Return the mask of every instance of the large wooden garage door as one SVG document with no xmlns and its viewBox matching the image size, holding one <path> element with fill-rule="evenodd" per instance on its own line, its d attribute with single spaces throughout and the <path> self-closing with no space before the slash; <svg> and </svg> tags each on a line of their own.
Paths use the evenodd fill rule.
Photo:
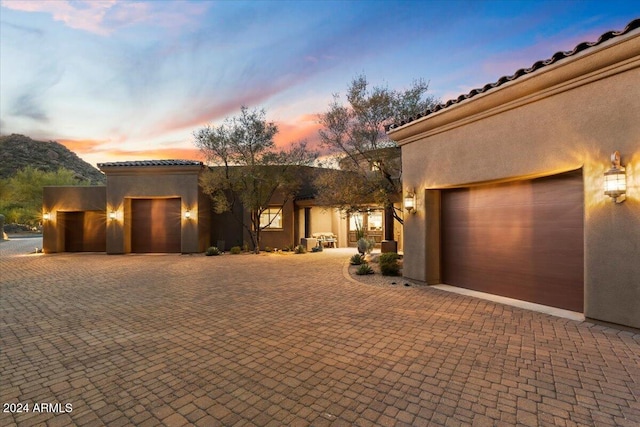
<svg viewBox="0 0 640 427">
<path fill-rule="evenodd" d="M 66 252 L 106 252 L 106 228 L 105 213 L 97 211 L 78 211 L 76 212 L 59 212 L 58 216 L 64 230 L 64 247 Z"/>
<path fill-rule="evenodd" d="M 444 191 L 442 195 L 442 274 L 444 283 L 461 287 L 580 312 L 583 312 L 583 191 L 582 172 L 578 171 L 560 175 L 527 181 Z"/>
<path fill-rule="evenodd" d="M 179 197 L 170 199 L 132 199 L 131 204 L 131 251 L 137 253 L 181 253 L 181 203 Z"/>
</svg>

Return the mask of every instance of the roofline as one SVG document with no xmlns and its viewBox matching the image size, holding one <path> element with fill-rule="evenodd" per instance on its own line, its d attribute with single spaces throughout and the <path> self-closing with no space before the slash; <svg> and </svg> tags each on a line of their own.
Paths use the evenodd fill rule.
<svg viewBox="0 0 640 427">
<path fill-rule="evenodd" d="M 480 102 L 485 110 L 496 107 L 523 96 L 515 94 L 509 99 L 499 99 L 490 96 L 520 84 L 524 86 L 533 79 L 537 77 L 570 65 L 585 58 L 640 36 L 640 18 L 631 21 L 622 31 L 609 31 L 600 36 L 596 42 L 584 42 L 577 45 L 573 50 L 564 52 L 557 52 L 550 59 L 535 62 L 530 68 L 520 69 L 511 76 L 503 76 L 497 82 L 486 85 L 482 88 L 473 90 L 467 94 L 434 107 L 424 113 L 390 125 L 386 129 L 388 136 L 395 141 L 403 141 L 418 132 L 407 132 L 407 128 L 415 129 L 416 125 L 458 109 L 471 103 Z M 549 79 L 555 84 L 589 73 L 640 55 L 640 49 L 633 49 L 638 42 L 636 39 L 630 51 L 621 53 L 621 58 L 617 57 L 601 64 L 596 61 L 592 64 L 587 64 L 573 75 L 563 75 L 556 79 Z M 529 88 L 528 93 L 533 89 L 540 91 L 550 86 L 545 87 Z M 486 102 L 486 98 L 491 98 L 494 102 Z"/>
<path fill-rule="evenodd" d="M 122 172 L 125 173 L 130 173 L 136 171 L 154 171 L 165 170 L 174 172 L 183 171 L 197 171 L 205 167 L 202 161 L 182 160 L 143 160 L 141 161 L 132 161 L 114 162 L 98 163 L 97 165 L 100 170 L 106 174 Z"/>
</svg>

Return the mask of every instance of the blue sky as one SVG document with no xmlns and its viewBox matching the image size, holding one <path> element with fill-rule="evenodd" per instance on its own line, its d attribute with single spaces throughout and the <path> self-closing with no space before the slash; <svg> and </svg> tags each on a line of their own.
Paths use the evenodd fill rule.
<svg viewBox="0 0 640 427">
<path fill-rule="evenodd" d="M 430 93 L 444 101 L 511 74 L 561 50 L 569 50 L 582 41 L 595 41 L 605 31 L 623 29 L 627 23 L 640 16 L 639 1 L 523 1 L 513 0 L 491 1 L 329 1 L 220 1 L 2 0 L 0 4 L 0 133 L 20 133 L 36 139 L 60 141 L 90 163 L 112 161 L 169 158 L 197 159 L 199 155 L 193 144 L 192 132 L 205 124 L 219 124 L 225 117 L 237 114 L 241 105 L 266 109 L 268 119 L 276 122 L 281 130 L 275 141 L 279 146 L 302 139 L 317 142 L 317 114 L 325 112 L 334 92 L 343 94 L 352 78 L 364 72 L 371 84 L 403 89 L 418 77 L 430 82 Z"/>
</svg>

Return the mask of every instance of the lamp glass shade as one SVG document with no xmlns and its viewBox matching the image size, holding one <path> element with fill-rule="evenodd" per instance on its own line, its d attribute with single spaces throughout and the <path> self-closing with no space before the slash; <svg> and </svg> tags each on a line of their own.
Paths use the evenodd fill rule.
<svg viewBox="0 0 640 427">
<path fill-rule="evenodd" d="M 606 195 L 613 197 L 617 197 L 626 193 L 626 177 L 625 172 L 623 168 L 612 168 L 604 174 L 604 191 Z"/>
<path fill-rule="evenodd" d="M 191 211 L 187 210 L 186 212 L 185 210 L 184 217 L 186 219 L 190 219 L 191 217 Z"/>
<path fill-rule="evenodd" d="M 407 194 L 404 199 L 404 205 L 405 209 L 410 210 L 416 209 L 415 208 L 415 196 L 412 194 Z"/>
<path fill-rule="evenodd" d="M 109 218 L 112 220 L 115 220 L 117 217 L 117 215 L 115 211 L 111 211 L 109 214 Z"/>
<path fill-rule="evenodd" d="M 47 221 L 51 219 L 49 218 L 51 218 L 50 213 L 46 212 L 48 213 L 44 213 L 43 215 L 43 219 Z"/>
</svg>

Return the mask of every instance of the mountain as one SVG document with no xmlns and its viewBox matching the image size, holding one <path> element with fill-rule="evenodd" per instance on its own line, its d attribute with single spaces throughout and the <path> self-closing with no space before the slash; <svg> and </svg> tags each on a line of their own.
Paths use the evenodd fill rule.
<svg viewBox="0 0 640 427">
<path fill-rule="evenodd" d="M 103 184 L 106 180 L 104 174 L 94 167 L 81 159 L 74 153 L 58 142 L 52 141 L 36 141 L 26 136 L 15 134 L 0 137 L 0 178 L 7 178 L 12 176 L 19 170 L 27 166 L 31 166 L 44 171 L 54 171 L 63 167 L 74 172 L 79 179 L 89 180 L 93 184 Z"/>
</svg>

